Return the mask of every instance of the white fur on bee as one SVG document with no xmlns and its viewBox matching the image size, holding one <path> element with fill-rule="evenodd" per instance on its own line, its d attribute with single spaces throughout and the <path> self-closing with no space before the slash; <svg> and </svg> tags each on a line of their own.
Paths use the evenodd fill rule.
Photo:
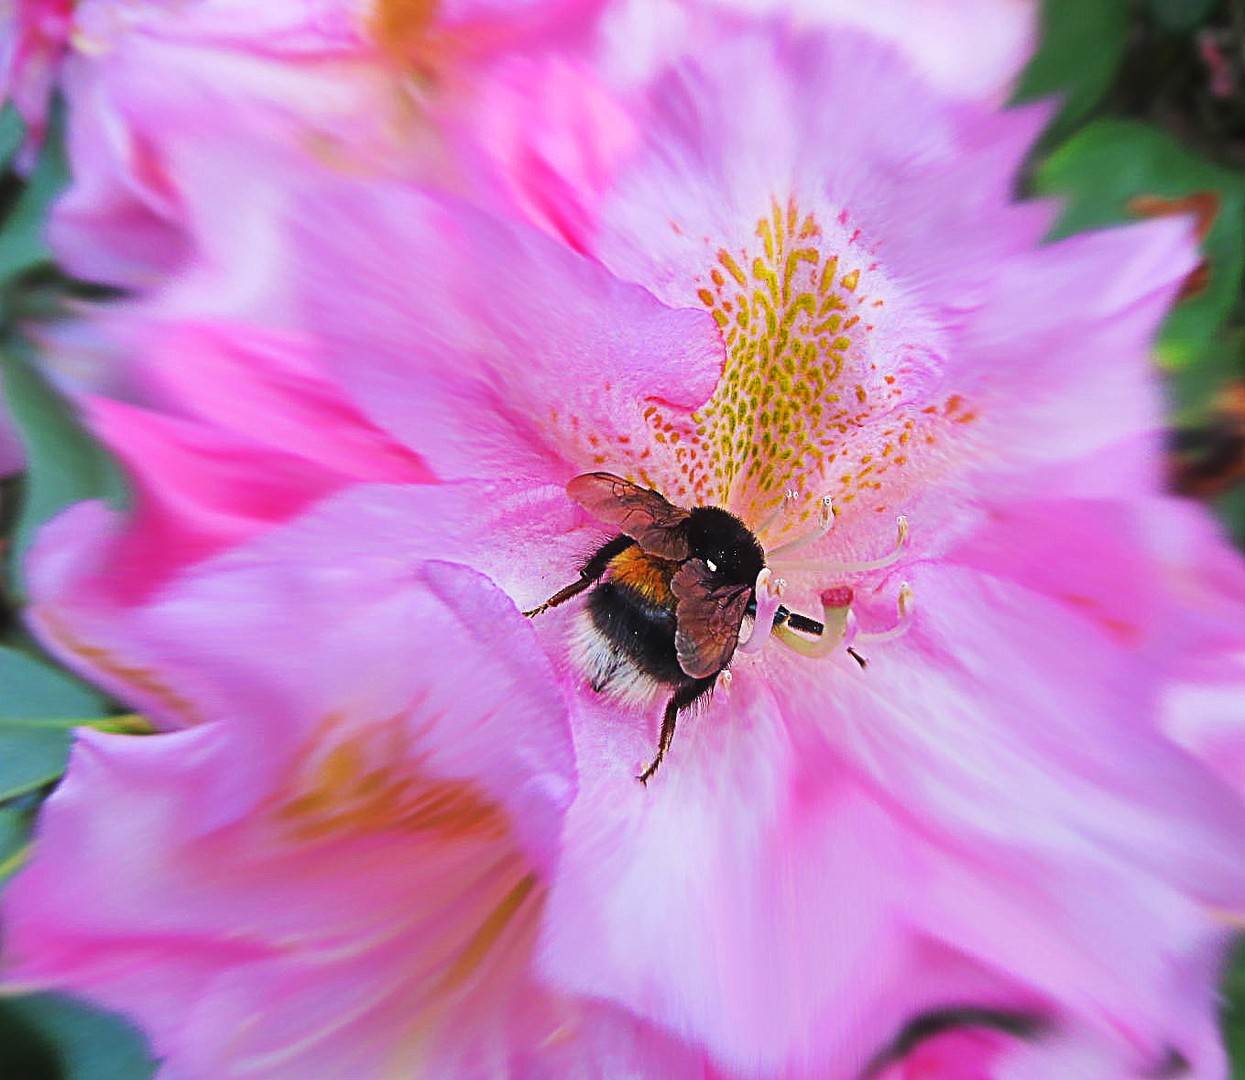
<svg viewBox="0 0 1245 1080">
<path fill-rule="evenodd" d="M 575 615 L 570 628 L 569 653 L 572 661 L 581 671 L 592 689 L 618 700 L 637 705 L 647 705 L 662 694 L 669 694 L 671 689 L 641 671 L 632 659 L 603 637 L 594 624 L 591 612 L 585 607 Z"/>
</svg>

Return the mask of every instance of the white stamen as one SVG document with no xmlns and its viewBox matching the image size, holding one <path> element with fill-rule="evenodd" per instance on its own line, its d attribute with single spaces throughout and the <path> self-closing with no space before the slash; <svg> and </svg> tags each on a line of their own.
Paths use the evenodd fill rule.
<svg viewBox="0 0 1245 1080">
<path fill-rule="evenodd" d="M 716 573 L 718 569 L 717 564 L 711 560 L 705 559 L 705 564 L 708 570 L 712 573 Z"/>
<path fill-rule="evenodd" d="M 767 567 L 760 571 L 755 585 L 756 611 L 749 636 L 741 641 L 738 647 L 739 651 L 753 653 L 762 650 L 771 633 L 785 583 L 782 579 L 774 579 L 771 570 Z"/>
<path fill-rule="evenodd" d="M 897 534 L 893 550 L 888 554 L 877 559 L 857 562 L 840 562 L 818 559 L 785 559 L 782 554 L 802 543 L 797 541 L 766 554 L 771 562 L 782 562 L 784 568 L 790 571 L 816 571 L 828 574 L 856 573 L 883 569 L 892 565 L 898 561 L 909 537 L 909 526 L 906 516 L 900 515 L 897 519 Z"/>
<path fill-rule="evenodd" d="M 888 630 L 877 632 L 859 632 L 856 636 L 856 642 L 863 645 L 870 646 L 895 640 L 907 632 L 913 618 L 914 606 L 914 595 L 910 586 L 905 582 L 900 586 L 897 602 L 898 619 L 895 625 Z"/>
<path fill-rule="evenodd" d="M 817 524 L 812 532 L 780 545 L 767 552 L 767 557 L 772 560 L 783 559 L 790 552 L 817 542 L 833 528 L 835 519 L 831 495 L 824 495 L 817 504 Z"/>
</svg>

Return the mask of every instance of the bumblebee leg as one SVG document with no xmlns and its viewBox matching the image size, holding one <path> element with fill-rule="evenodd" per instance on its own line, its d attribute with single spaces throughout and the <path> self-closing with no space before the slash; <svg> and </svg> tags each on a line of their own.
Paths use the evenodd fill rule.
<svg viewBox="0 0 1245 1080">
<path fill-rule="evenodd" d="M 625 535 L 620 535 L 607 543 L 594 554 L 581 568 L 579 580 L 561 589 L 539 606 L 523 613 L 528 618 L 534 617 L 571 599 L 592 586 L 603 576 L 612 560 L 620 554 L 634 545 L 635 541 Z"/>
<path fill-rule="evenodd" d="M 657 756 L 637 778 L 646 785 L 649 779 L 655 774 L 671 744 L 674 736 L 678 715 L 710 691 L 716 682 L 717 675 L 689 682 L 677 688 L 665 708 Z"/>
</svg>

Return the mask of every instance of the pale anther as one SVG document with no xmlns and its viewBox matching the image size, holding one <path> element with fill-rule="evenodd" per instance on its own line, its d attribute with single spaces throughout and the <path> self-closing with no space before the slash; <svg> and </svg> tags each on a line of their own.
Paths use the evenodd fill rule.
<svg viewBox="0 0 1245 1080">
<path fill-rule="evenodd" d="M 835 519 L 832 496 L 826 495 L 818 500 L 816 511 L 816 525 L 810 533 L 778 546 L 766 553 L 769 559 L 783 559 L 791 552 L 819 541 L 833 528 Z"/>
<path fill-rule="evenodd" d="M 780 518 L 786 517 L 801 495 L 796 489 L 789 488 L 785 490 L 781 501 L 752 531 L 759 537 L 764 535 Z"/>
</svg>

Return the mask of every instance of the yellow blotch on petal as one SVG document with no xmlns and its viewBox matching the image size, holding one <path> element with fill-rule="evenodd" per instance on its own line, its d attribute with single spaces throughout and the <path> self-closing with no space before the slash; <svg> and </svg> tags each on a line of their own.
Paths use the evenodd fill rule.
<svg viewBox="0 0 1245 1080">
<path fill-rule="evenodd" d="M 373 37 L 381 47 L 392 54 L 405 55 L 409 49 L 427 35 L 434 24 L 440 7 L 439 0 L 374 0 L 370 25 Z"/>
<path fill-rule="evenodd" d="M 462 985 L 481 965 L 538 885 L 536 874 L 528 874 L 521 879 L 489 914 L 442 977 L 437 988 L 437 993 L 448 993 Z"/>
<path fill-rule="evenodd" d="M 438 82 L 455 55 L 468 45 L 463 31 L 447 30 L 438 23 L 441 12 L 439 0 L 374 0 L 369 25 L 371 36 L 382 51 L 396 64 L 406 69 L 427 87 Z"/>
<path fill-rule="evenodd" d="M 403 717 L 396 717 L 344 736 L 344 718 L 333 714 L 322 723 L 321 732 L 308 747 L 287 791 L 280 798 L 279 814 L 298 840 L 312 840 L 340 834 L 368 834 L 391 830 L 432 835 L 447 841 L 467 837 L 500 838 L 509 831 L 508 821 L 502 810 L 469 781 L 434 778 L 421 769 L 418 755 L 411 751 Z"/>
<path fill-rule="evenodd" d="M 841 315 L 860 280 L 859 270 L 840 275 L 840 255 L 823 249 L 824 232 L 813 213 L 802 213 L 795 198 L 771 200 L 770 212 L 758 219 L 753 233 L 758 245 L 752 250 L 719 249 L 708 275 L 715 289 L 699 288 L 697 295 L 721 328 L 730 324 L 725 371 L 713 397 L 692 417 L 696 433 L 693 447 L 678 461 L 699 502 L 744 508 L 746 517 L 760 517 L 781 499 L 795 469 L 803 473 L 817 471 L 841 434 L 832 424 L 841 417 L 825 408 L 839 399 L 832 389 L 843 371 L 846 351 L 854 344 Z"/>
</svg>

